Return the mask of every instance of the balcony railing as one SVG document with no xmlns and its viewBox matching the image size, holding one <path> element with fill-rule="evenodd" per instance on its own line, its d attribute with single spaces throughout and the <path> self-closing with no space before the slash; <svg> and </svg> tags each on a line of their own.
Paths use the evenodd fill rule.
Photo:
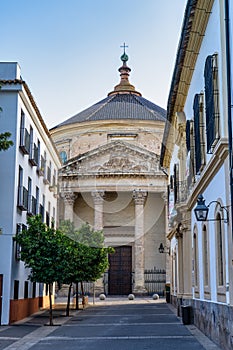
<svg viewBox="0 0 233 350">
<path fill-rule="evenodd" d="M 17 206 L 23 211 L 29 210 L 28 209 L 28 190 L 23 186 L 19 186 L 18 189 L 18 201 Z"/>
<path fill-rule="evenodd" d="M 34 144 L 31 154 L 29 158 L 30 163 L 34 166 L 37 166 L 39 163 L 39 159 L 38 146 L 37 148 L 36 144 Z"/>
<path fill-rule="evenodd" d="M 48 165 L 47 170 L 47 179 L 50 184 L 51 182 L 51 169 Z"/>
<path fill-rule="evenodd" d="M 24 154 L 29 154 L 30 152 L 30 135 L 27 130 L 26 128 L 22 128 L 20 132 L 20 146 L 19 146 L 21 150 Z"/>
<path fill-rule="evenodd" d="M 46 161 L 42 155 L 40 161 L 40 165 L 37 169 L 37 173 L 38 171 L 39 176 L 44 176 L 45 174 Z"/>
<path fill-rule="evenodd" d="M 40 214 L 42 218 L 42 222 L 44 222 L 44 206 L 40 204 Z"/>
<path fill-rule="evenodd" d="M 29 195 L 31 196 L 28 196 L 28 214 L 31 215 L 36 215 L 37 207 L 37 199 L 33 196 Z"/>
</svg>

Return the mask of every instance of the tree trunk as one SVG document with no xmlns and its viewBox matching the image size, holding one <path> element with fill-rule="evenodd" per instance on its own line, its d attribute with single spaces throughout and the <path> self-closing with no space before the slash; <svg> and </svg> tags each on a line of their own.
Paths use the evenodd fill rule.
<svg viewBox="0 0 233 350">
<path fill-rule="evenodd" d="M 53 319 L 52 304 L 52 284 L 49 284 L 49 303 L 50 307 L 49 312 L 49 322 L 50 326 L 53 326 Z"/>
<path fill-rule="evenodd" d="M 83 283 L 81 280 L 81 286 L 82 300 L 83 310 L 85 306 L 84 294 L 84 290 Z"/>
<path fill-rule="evenodd" d="M 76 283 L 76 310 L 80 309 L 79 308 L 79 302 L 78 287 L 78 283 Z"/>
<path fill-rule="evenodd" d="M 68 294 L 67 303 L 66 312 L 66 316 L 69 317 L 70 305 L 70 298 L 71 294 L 72 282 L 69 286 Z"/>
</svg>

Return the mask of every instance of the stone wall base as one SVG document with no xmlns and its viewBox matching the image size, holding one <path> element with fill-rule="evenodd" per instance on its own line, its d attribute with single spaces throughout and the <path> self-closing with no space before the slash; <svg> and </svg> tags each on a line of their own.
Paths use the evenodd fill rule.
<svg viewBox="0 0 233 350">
<path fill-rule="evenodd" d="M 181 305 L 192 305 L 192 318 L 194 325 L 223 350 L 228 350 L 233 349 L 233 307 L 225 304 L 220 304 L 208 301 L 199 300 L 191 299 L 185 299 L 177 298 L 177 296 L 171 295 L 171 303 L 177 310 L 177 316 L 182 316 L 181 309 Z"/>
<path fill-rule="evenodd" d="M 192 300 L 193 313 L 194 319 L 194 323 L 202 332 L 223 349 L 226 350 L 233 349 L 233 307 L 228 305 L 220 304 L 206 301 L 196 300 Z"/>
</svg>

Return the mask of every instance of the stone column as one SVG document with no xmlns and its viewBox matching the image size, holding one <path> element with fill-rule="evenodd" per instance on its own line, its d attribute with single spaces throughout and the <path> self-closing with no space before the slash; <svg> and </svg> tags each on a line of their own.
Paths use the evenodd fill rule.
<svg viewBox="0 0 233 350">
<path fill-rule="evenodd" d="M 102 190 L 98 190 L 100 191 L 92 191 L 91 193 L 93 198 L 94 204 L 94 229 L 97 230 L 102 230 L 103 228 L 103 203 L 104 191 Z"/>
<path fill-rule="evenodd" d="M 75 200 L 78 197 L 71 191 L 65 191 L 62 193 L 62 197 L 64 200 L 64 219 L 67 220 L 71 220 L 69 221 L 73 222 L 73 207 Z"/>
<path fill-rule="evenodd" d="M 102 230 L 103 228 L 103 217 L 104 191 L 102 190 L 97 190 L 91 192 L 93 198 L 94 206 L 94 230 Z M 102 293 L 104 293 L 103 276 L 101 278 L 94 282 L 94 291 L 93 292 L 98 295 Z"/>
<path fill-rule="evenodd" d="M 74 194 L 74 192 L 68 190 L 62 192 L 61 195 L 64 201 L 64 220 L 70 220 L 72 223 L 73 221 L 73 208 L 75 200 L 77 197 L 78 196 Z M 66 297 L 68 296 L 69 286 L 68 284 L 62 284 L 61 289 L 60 288 L 57 292 L 57 295 L 60 297 Z"/>
<path fill-rule="evenodd" d="M 145 266 L 144 259 L 144 206 L 145 200 L 147 196 L 147 192 L 140 190 L 134 190 L 133 195 L 134 200 L 135 204 L 135 267 L 134 282 L 134 286 L 133 293 L 140 295 L 147 294 L 144 284 L 144 264 Z"/>
</svg>

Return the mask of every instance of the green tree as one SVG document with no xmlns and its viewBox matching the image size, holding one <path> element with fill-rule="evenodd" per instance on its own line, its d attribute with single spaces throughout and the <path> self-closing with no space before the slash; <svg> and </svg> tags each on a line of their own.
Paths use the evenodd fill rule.
<svg viewBox="0 0 233 350">
<path fill-rule="evenodd" d="M 95 281 L 101 277 L 103 273 L 107 270 L 108 266 L 108 255 L 114 252 L 113 248 L 109 247 L 104 247 L 104 238 L 103 231 L 96 231 L 87 223 L 82 225 L 82 227 L 76 230 L 73 223 L 68 220 L 62 221 L 59 229 L 66 235 L 78 244 L 73 256 L 70 260 L 70 268 L 73 274 L 73 281 L 77 285 L 80 281 L 82 292 L 82 298 L 84 298 L 83 285 L 83 281 Z M 71 284 L 70 286 L 68 296 L 68 304 L 70 299 Z M 78 299 L 77 297 L 76 306 L 78 306 Z M 67 303 L 67 311 L 69 307 Z"/>
<path fill-rule="evenodd" d="M 11 135 L 11 133 L 10 132 L 6 132 L 4 133 L 0 133 L 0 151 L 6 151 L 9 147 L 13 146 L 13 141 L 9 140 L 9 139 Z"/>
<path fill-rule="evenodd" d="M 0 133 L 0 151 L 5 151 L 11 146 L 13 146 L 13 141 L 9 140 L 9 139 L 11 135 L 11 133 L 9 132 L 3 132 L 5 133 Z M 1 113 L 2 109 L 0 106 L 0 111 Z M 1 86 L 0 84 L 0 88 L 1 90 Z"/>
<path fill-rule="evenodd" d="M 30 272 L 28 278 L 33 282 L 41 282 L 49 285 L 50 312 L 49 313 L 50 325 L 53 325 L 52 308 L 52 286 L 54 282 L 63 280 L 64 273 L 63 273 L 66 266 L 66 258 L 69 253 L 70 247 L 65 236 L 60 232 L 46 226 L 41 220 L 41 216 L 38 215 L 33 217 L 28 217 L 28 229 L 23 231 L 17 235 L 15 239 L 21 247 L 21 260 L 24 261 L 26 267 L 30 268 Z"/>
</svg>

